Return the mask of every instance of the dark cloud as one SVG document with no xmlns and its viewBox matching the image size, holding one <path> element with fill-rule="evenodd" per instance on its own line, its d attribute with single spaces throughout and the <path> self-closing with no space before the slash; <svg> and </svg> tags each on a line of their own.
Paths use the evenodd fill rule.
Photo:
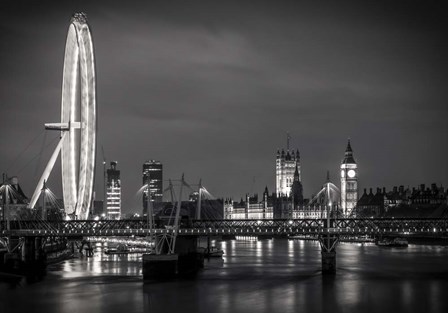
<svg viewBox="0 0 448 313">
<path fill-rule="evenodd" d="M 141 182 L 141 166 L 146 159 L 158 159 L 164 162 L 165 178 L 179 178 L 183 172 L 192 184 L 202 177 L 205 185 L 214 195 L 239 197 L 247 192 L 261 192 L 265 185 L 274 190 L 274 164 L 276 150 L 285 146 L 286 130 L 292 134 L 292 146 L 301 150 L 304 189 L 307 196 L 317 191 L 329 169 L 335 182 L 348 136 L 352 143 L 359 166 L 361 187 L 391 186 L 396 184 L 413 185 L 433 182 L 447 184 L 448 180 L 448 125 L 446 54 L 446 12 L 441 9 L 443 2 L 381 1 L 306 2 L 290 1 L 263 2 L 219 1 L 145 1 L 128 3 L 116 1 L 60 1 L 55 4 L 48 1 L 3 1 L 0 7 L 0 105 L 1 143 L 0 162 L 3 171 L 20 176 L 24 190 L 30 194 L 51 151 L 41 147 L 56 139 L 57 134 L 42 135 L 31 144 L 24 154 L 20 154 L 42 130 L 44 122 L 58 121 L 65 37 L 70 16 L 75 11 L 87 11 L 93 34 L 97 64 L 99 116 L 98 159 L 102 160 L 101 145 L 108 160 L 118 160 L 122 175 L 124 204 L 127 210 L 140 207 L 140 200 L 133 197 Z M 97 189 L 101 190 L 102 167 L 97 172 Z M 60 190 L 56 176 L 52 182 L 57 194 Z"/>
</svg>

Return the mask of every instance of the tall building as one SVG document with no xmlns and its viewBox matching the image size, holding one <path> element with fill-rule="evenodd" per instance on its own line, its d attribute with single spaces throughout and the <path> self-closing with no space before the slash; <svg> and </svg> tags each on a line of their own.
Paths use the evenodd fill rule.
<svg viewBox="0 0 448 313">
<path fill-rule="evenodd" d="M 149 184 L 150 202 L 163 202 L 163 166 L 161 161 L 150 160 L 143 163 L 142 180 L 143 185 Z M 143 199 L 143 215 L 146 215 L 148 202 L 148 190 L 144 188 Z"/>
<path fill-rule="evenodd" d="M 110 164 L 110 169 L 107 169 L 106 198 L 106 214 L 109 219 L 120 219 L 121 215 L 121 190 L 120 171 L 116 169 L 117 165 L 117 161 L 112 161 Z"/>
<path fill-rule="evenodd" d="M 353 151 L 351 147 L 350 140 L 348 140 L 347 148 L 346 149 L 344 158 L 341 165 L 341 209 L 345 215 L 350 215 L 355 207 L 358 199 L 358 178 L 357 165 L 355 160 L 353 156 Z"/>
<path fill-rule="evenodd" d="M 276 165 L 276 195 L 280 197 L 284 196 L 289 197 L 290 195 L 292 186 L 294 182 L 294 174 L 297 169 L 298 179 L 300 183 L 301 180 L 300 155 L 298 150 L 290 152 L 289 149 L 289 142 L 288 144 L 288 148 L 286 152 L 282 149 L 281 153 L 277 150 Z"/>
<path fill-rule="evenodd" d="M 293 201 L 294 207 L 301 205 L 303 205 L 304 201 L 303 194 L 303 188 L 302 184 L 300 180 L 300 176 L 299 171 L 297 166 L 296 166 L 293 179 L 293 183 L 291 187 L 291 194 Z"/>
</svg>

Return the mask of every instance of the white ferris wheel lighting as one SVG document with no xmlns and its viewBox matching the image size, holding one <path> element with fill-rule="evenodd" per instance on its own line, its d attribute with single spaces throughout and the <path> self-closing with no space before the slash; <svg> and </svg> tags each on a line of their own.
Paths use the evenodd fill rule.
<svg viewBox="0 0 448 313">
<path fill-rule="evenodd" d="M 86 219 L 88 215 L 93 193 L 96 147 L 97 113 L 95 68 L 94 53 L 92 39 L 85 13 L 75 13 L 71 20 L 67 36 L 64 61 L 61 112 L 61 123 L 53 123 L 45 125 L 47 129 L 60 130 L 62 134 L 60 141 L 53 154 L 37 186 L 30 203 L 29 207 L 33 208 L 38 198 L 43 182 L 47 180 L 60 150 L 61 152 L 61 161 L 64 207 L 67 214 L 76 214 L 79 219 Z"/>
</svg>

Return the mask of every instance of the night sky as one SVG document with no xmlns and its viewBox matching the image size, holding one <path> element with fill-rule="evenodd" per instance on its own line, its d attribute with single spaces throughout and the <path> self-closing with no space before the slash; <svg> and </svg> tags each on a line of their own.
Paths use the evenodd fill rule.
<svg viewBox="0 0 448 313">
<path fill-rule="evenodd" d="M 197 184 L 199 177 L 214 196 L 239 198 L 248 192 L 261 194 L 266 184 L 271 192 L 275 189 L 275 159 L 277 149 L 286 148 L 286 131 L 291 133 L 291 148 L 299 148 L 302 159 L 302 181 L 306 198 L 317 192 L 325 181 L 329 169 L 333 183 L 339 186 L 339 167 L 349 137 L 358 163 L 360 189 L 403 185 L 412 187 L 422 183 L 448 185 L 448 79 L 447 75 L 448 41 L 448 13 L 442 8 L 443 1 L 311 1 L 307 2 L 291 1 L 140 1 L 13 1 L 0 2 L 0 170 L 10 176 L 17 175 L 26 194 L 30 197 L 59 136 L 57 132 L 45 132 L 43 123 L 60 121 L 61 85 L 66 34 L 72 12 L 82 11 L 87 13 L 93 36 L 96 57 L 98 108 L 97 192 L 102 199 L 102 146 L 107 161 L 116 160 L 121 171 L 124 213 L 141 210 L 141 200 L 135 195 L 142 182 L 142 163 L 151 158 L 164 163 L 164 178 L 179 179 L 183 172 L 189 184 Z M 50 188 L 61 197 L 59 160 L 49 182 Z"/>
</svg>

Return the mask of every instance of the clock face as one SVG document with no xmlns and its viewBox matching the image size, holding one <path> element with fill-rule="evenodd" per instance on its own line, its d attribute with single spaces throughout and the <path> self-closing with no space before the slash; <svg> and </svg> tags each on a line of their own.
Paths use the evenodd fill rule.
<svg viewBox="0 0 448 313">
<path fill-rule="evenodd" d="M 350 178 L 351 178 L 355 177 L 356 174 L 354 170 L 349 170 L 348 173 L 347 173 Z"/>
<path fill-rule="evenodd" d="M 341 170 L 341 177 L 345 177 L 345 171 L 343 170 Z"/>
</svg>

